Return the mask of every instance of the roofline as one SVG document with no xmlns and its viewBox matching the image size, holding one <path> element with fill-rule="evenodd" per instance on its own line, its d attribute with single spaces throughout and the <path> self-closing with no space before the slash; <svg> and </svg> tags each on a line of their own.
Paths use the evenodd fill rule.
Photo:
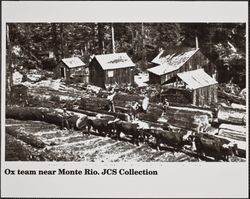
<svg viewBox="0 0 250 199">
<path fill-rule="evenodd" d="M 132 66 L 121 67 L 110 69 L 104 69 L 102 68 L 104 71 L 113 70 L 127 68 L 134 68 L 135 66 L 136 65 Z"/>
<path fill-rule="evenodd" d="M 96 57 L 96 54 L 93 59 L 92 58 L 91 62 L 95 59 L 99 64 L 104 71 L 111 70 L 119 69 L 123 68 L 127 68 L 134 67 L 137 65 L 132 62 L 133 64 L 133 66 L 120 67 L 111 69 L 104 69 L 103 67 Z M 103 55 L 107 55 L 109 54 L 105 54 Z M 128 55 L 127 56 L 131 59 Z M 118 54 L 117 52 L 116 54 Z M 126 52 L 125 54 L 127 54 Z"/>
<path fill-rule="evenodd" d="M 170 72 L 168 72 L 160 75 L 150 71 L 147 71 L 159 76 L 165 75 L 178 70 L 184 65 L 182 65 L 180 67 Z M 158 66 L 155 66 L 155 67 L 158 67 Z M 149 70 L 148 68 L 147 70 Z M 159 66 L 161 66 L 159 65 Z"/>
<path fill-rule="evenodd" d="M 193 89 L 193 88 L 189 90 L 196 90 L 201 88 L 205 88 L 211 86 L 211 85 L 215 85 L 220 84 L 215 80 L 217 82 L 204 86 L 200 87 Z M 182 74 L 181 73 L 177 73 L 176 75 L 178 79 L 179 78 L 180 79 L 187 85 L 187 83 L 181 79 L 178 75 L 178 74 Z M 203 68 L 199 68 L 201 69 L 195 69 L 198 70 L 202 70 L 207 74 Z M 192 71 L 184 71 L 186 72 L 181 72 L 183 73 L 187 73 Z M 210 75 L 209 76 L 212 78 Z"/>
<path fill-rule="evenodd" d="M 84 65 L 77 66 L 73 67 L 70 67 L 65 63 L 61 60 L 57 63 L 57 65 L 62 62 L 66 67 L 70 69 L 74 68 L 83 67 L 88 67 L 87 64 L 84 63 Z"/>
<path fill-rule="evenodd" d="M 200 89 L 201 88 L 205 88 L 210 86 L 220 84 L 217 82 L 206 86 L 200 87 L 193 89 L 189 89 L 193 91 L 194 90 Z M 184 83 L 186 84 L 185 81 Z"/>
<path fill-rule="evenodd" d="M 190 58 L 188 59 L 178 68 L 170 72 L 169 72 L 159 75 L 150 71 L 148 71 L 156 75 L 160 76 L 165 75 L 169 73 L 173 72 L 179 69 L 185 64 L 186 64 L 186 62 L 194 56 L 200 49 L 201 48 L 197 48 L 192 56 L 188 57 Z M 164 64 L 160 64 L 158 66 L 152 67 L 154 68 L 162 65 Z M 153 63 L 155 62 L 150 61 Z M 147 70 L 149 70 L 148 68 Z"/>
</svg>

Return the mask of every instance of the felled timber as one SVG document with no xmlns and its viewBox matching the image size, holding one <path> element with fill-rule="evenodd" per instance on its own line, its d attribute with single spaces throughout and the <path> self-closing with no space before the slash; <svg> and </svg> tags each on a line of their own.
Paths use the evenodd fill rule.
<svg viewBox="0 0 250 199">
<path fill-rule="evenodd" d="M 226 124 L 222 124 L 219 126 L 219 130 L 218 135 L 229 138 L 236 140 L 242 141 L 246 141 L 246 127 L 239 125 Z"/>
<path fill-rule="evenodd" d="M 245 110 L 246 112 L 246 106 L 244 105 L 233 103 L 231 105 L 232 108 Z"/>
<path fill-rule="evenodd" d="M 61 126 L 62 122 L 62 114 L 63 110 L 61 109 L 56 109 L 40 107 L 7 107 L 6 114 L 6 118 L 10 118 L 20 120 L 25 120 L 42 121 L 60 126 Z M 83 114 L 79 115 L 80 113 L 77 114 L 70 111 L 71 117 L 68 118 L 69 123 L 71 127 L 74 127 L 78 118 L 81 116 L 85 116 Z"/>
<path fill-rule="evenodd" d="M 243 97 L 236 95 L 228 93 L 227 92 L 218 90 L 218 97 L 229 101 L 232 103 L 243 104 L 241 105 L 246 105 L 246 99 L 243 98 Z"/>
<path fill-rule="evenodd" d="M 44 142 L 33 135 L 28 133 L 21 129 L 18 129 L 14 127 L 6 127 L 6 133 L 10 135 L 11 135 L 17 139 L 21 140 L 26 143 L 36 148 L 44 148 L 46 144 Z"/>
<path fill-rule="evenodd" d="M 221 123 L 237 124 L 241 125 L 245 125 L 246 123 L 246 111 L 242 109 L 236 109 L 231 107 L 227 107 L 221 106 L 218 110 L 218 122 Z"/>
<path fill-rule="evenodd" d="M 118 114 L 114 113 L 107 114 L 110 112 L 104 111 L 99 111 L 97 112 L 89 110 L 86 110 L 74 108 L 75 109 L 70 109 L 70 111 L 78 113 L 84 114 L 91 117 L 96 117 L 98 114 L 100 117 L 104 117 L 107 118 L 111 120 L 114 120 L 117 115 L 118 117 Z"/>
</svg>

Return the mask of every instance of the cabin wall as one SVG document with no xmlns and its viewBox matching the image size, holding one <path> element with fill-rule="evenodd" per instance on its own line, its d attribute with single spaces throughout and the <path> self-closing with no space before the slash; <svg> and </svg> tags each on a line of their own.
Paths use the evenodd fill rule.
<svg viewBox="0 0 250 199">
<path fill-rule="evenodd" d="M 161 78 L 161 83 L 163 83 L 172 78 L 176 76 L 177 73 L 180 73 L 198 69 L 203 68 L 205 72 L 209 74 L 211 77 L 215 74 L 216 66 L 212 63 L 199 51 L 197 51 L 182 67 L 175 71 L 170 72 L 170 73 L 162 75 Z"/>
<path fill-rule="evenodd" d="M 77 67 L 75 68 L 71 68 L 69 71 L 70 76 L 70 80 L 68 80 L 72 83 L 88 83 L 89 75 L 88 68 L 86 67 Z"/>
<path fill-rule="evenodd" d="M 205 72 L 209 74 L 211 77 L 215 73 L 216 67 L 213 63 L 210 62 L 208 58 L 203 55 L 201 51 L 197 51 L 182 67 L 177 71 L 180 72 L 184 72 L 198 69 L 203 68 Z"/>
<path fill-rule="evenodd" d="M 134 67 L 129 67 L 125 68 L 110 70 L 106 70 L 105 73 L 105 84 L 110 85 L 112 85 L 116 83 L 120 85 L 125 84 L 130 84 L 134 83 Z"/>
<path fill-rule="evenodd" d="M 54 71 L 54 78 L 61 78 L 65 80 L 67 82 L 71 81 L 70 80 L 70 73 L 71 73 L 69 68 L 62 62 L 59 62 L 55 68 Z M 62 70 L 64 70 L 64 78 L 62 75 Z"/>
<path fill-rule="evenodd" d="M 89 70 L 87 67 L 81 66 L 83 67 L 78 67 L 69 69 L 63 62 L 59 62 L 55 68 L 53 72 L 54 72 L 54 78 L 60 78 L 64 79 L 66 83 L 84 83 L 82 82 L 88 83 L 89 81 Z M 62 75 L 62 69 L 64 72 L 64 78 Z"/>
<path fill-rule="evenodd" d="M 162 80 L 162 76 L 159 76 L 154 74 L 150 72 L 149 73 L 149 83 L 152 84 L 161 84 L 161 80 L 162 82 L 161 78 Z"/>
<path fill-rule="evenodd" d="M 212 86 L 202 87 L 204 88 L 199 88 L 195 90 L 193 90 L 193 105 L 204 107 L 205 106 L 209 106 L 213 105 L 217 103 L 217 85 L 210 85 Z"/>
<path fill-rule="evenodd" d="M 104 88 L 105 88 L 105 73 L 101 66 L 100 65 L 95 58 L 90 62 L 89 67 L 89 82 L 94 85 Z"/>
</svg>

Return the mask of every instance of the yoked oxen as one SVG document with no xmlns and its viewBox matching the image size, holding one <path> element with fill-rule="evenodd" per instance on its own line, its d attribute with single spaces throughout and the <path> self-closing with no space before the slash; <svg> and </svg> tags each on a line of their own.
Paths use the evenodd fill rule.
<svg viewBox="0 0 250 199">
<path fill-rule="evenodd" d="M 142 137 L 143 140 L 143 132 L 139 124 L 137 123 L 135 123 L 124 121 L 117 119 L 116 120 L 109 122 L 109 128 L 112 129 L 113 134 L 115 134 L 115 138 L 118 139 L 122 138 L 120 136 L 121 132 L 122 133 L 129 137 L 131 137 L 133 143 L 139 146 L 139 142 Z"/>
<path fill-rule="evenodd" d="M 214 157 L 214 159 L 218 161 L 221 160 L 227 161 L 229 160 L 229 156 L 233 156 L 238 154 L 238 151 L 237 144 L 226 139 L 207 134 L 203 133 L 199 133 L 201 134 L 191 135 L 194 147 L 196 150 L 200 155 Z"/>
<path fill-rule="evenodd" d="M 160 150 L 160 146 L 161 144 L 165 144 L 168 146 L 172 147 L 176 150 L 180 150 L 184 145 L 192 145 L 192 139 L 190 139 L 191 134 L 194 132 L 181 129 L 174 128 L 174 129 L 169 127 L 168 129 L 153 128 L 151 129 L 150 130 L 151 135 L 155 138 L 156 144 L 156 149 L 159 150 Z"/>
<path fill-rule="evenodd" d="M 88 116 L 84 114 L 80 114 L 78 115 L 74 115 L 68 118 L 68 121 L 71 129 L 78 130 L 85 130 L 87 126 L 88 118 Z"/>
<path fill-rule="evenodd" d="M 88 131 L 88 135 L 90 132 L 91 128 L 96 132 L 97 132 L 101 135 L 106 136 L 106 135 L 111 133 L 111 129 L 109 125 L 110 118 L 108 118 L 102 117 L 98 115 L 95 117 L 89 117 L 87 121 Z"/>
</svg>

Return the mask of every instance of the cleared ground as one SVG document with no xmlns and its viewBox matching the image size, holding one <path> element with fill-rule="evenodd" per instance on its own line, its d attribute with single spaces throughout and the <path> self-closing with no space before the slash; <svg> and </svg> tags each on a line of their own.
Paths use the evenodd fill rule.
<svg viewBox="0 0 250 199">
<path fill-rule="evenodd" d="M 199 161 L 199 159 L 180 152 L 175 152 L 168 150 L 157 151 L 146 143 L 139 146 L 133 145 L 125 136 L 119 142 L 111 138 L 92 134 L 90 135 L 82 134 L 82 132 L 78 131 L 69 132 L 68 130 L 61 130 L 56 126 L 42 122 L 32 121 L 23 121 L 8 119 L 6 121 L 6 127 L 10 126 L 18 129 L 22 128 L 23 131 L 33 134 L 47 144 L 46 149 L 36 149 L 23 142 L 17 138 L 10 136 L 7 137 L 7 142 L 8 154 L 6 154 L 6 160 L 17 160 L 19 157 L 14 157 L 18 146 L 27 149 L 29 155 L 40 157 L 40 159 L 34 157 L 30 160 L 60 160 L 98 162 L 170 162 L 193 161 Z"/>
</svg>

